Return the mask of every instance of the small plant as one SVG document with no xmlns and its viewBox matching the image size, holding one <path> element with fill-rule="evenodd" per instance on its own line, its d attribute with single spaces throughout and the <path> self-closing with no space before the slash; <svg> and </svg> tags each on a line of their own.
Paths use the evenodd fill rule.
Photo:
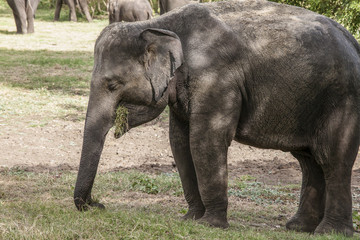
<svg viewBox="0 0 360 240">
<path fill-rule="evenodd" d="M 159 192 L 159 188 L 155 183 L 155 179 L 149 177 L 145 175 L 141 175 L 143 176 L 137 176 L 133 178 L 131 186 L 133 190 L 139 190 L 146 193 L 151 194 L 158 194 Z"/>
<path fill-rule="evenodd" d="M 296 201 L 296 193 L 292 192 L 299 189 L 294 189 L 291 191 L 287 189 L 282 186 L 267 186 L 263 183 L 256 181 L 256 178 L 249 176 L 245 175 L 236 180 L 234 185 L 229 188 L 228 193 L 229 195 L 238 197 L 242 198 L 246 198 L 257 203 L 257 204 L 262 205 L 277 203 L 283 204 L 288 201 Z"/>
<path fill-rule="evenodd" d="M 353 213 L 353 224 L 354 228 L 356 231 L 360 231 L 360 210 L 354 210 Z"/>
<path fill-rule="evenodd" d="M 281 3 L 302 7 L 321 14 L 331 18 L 338 22 L 344 26 L 354 35 L 358 37 L 360 30 L 360 2 L 352 0 L 272 0 L 270 1 Z"/>
</svg>

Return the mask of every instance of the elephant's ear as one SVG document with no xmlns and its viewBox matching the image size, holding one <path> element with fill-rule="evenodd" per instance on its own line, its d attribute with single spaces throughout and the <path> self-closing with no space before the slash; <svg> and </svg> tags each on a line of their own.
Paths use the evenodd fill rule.
<svg viewBox="0 0 360 240">
<path fill-rule="evenodd" d="M 158 101 L 161 97 L 166 89 L 171 77 L 174 76 L 174 73 L 177 68 L 180 67 L 183 62 L 183 54 L 181 42 L 178 36 L 173 32 L 167 30 L 150 28 L 143 31 L 140 36 L 145 42 L 145 47 L 144 51 L 143 60 L 147 75 L 151 82 L 153 90 L 154 101 Z"/>
</svg>

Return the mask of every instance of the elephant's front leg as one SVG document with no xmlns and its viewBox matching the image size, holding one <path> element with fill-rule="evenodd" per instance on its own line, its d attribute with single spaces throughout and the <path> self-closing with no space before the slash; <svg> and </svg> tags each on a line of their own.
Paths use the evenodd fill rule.
<svg viewBox="0 0 360 240">
<path fill-rule="evenodd" d="M 227 189 L 228 181 L 227 158 L 227 154 L 228 148 L 234 136 L 237 122 L 237 114 L 231 116 L 231 112 L 223 115 L 218 113 L 214 115 L 203 118 L 201 114 L 191 118 L 190 133 L 190 141 L 191 151 L 196 171 L 199 189 L 202 201 L 205 207 L 205 214 L 199 221 L 216 227 L 227 228 L 229 225 L 227 221 L 227 210 L 228 204 Z M 225 118 L 219 118 L 220 115 Z"/>
<path fill-rule="evenodd" d="M 178 119 L 176 115 L 171 111 L 170 114 L 170 141 L 171 147 L 174 157 L 180 176 L 184 192 L 185 198 L 189 206 L 189 209 L 186 215 L 183 216 L 183 219 L 199 219 L 204 215 L 205 209 L 200 197 L 195 170 L 190 151 L 189 138 L 189 130 L 188 123 L 185 123 Z"/>
</svg>

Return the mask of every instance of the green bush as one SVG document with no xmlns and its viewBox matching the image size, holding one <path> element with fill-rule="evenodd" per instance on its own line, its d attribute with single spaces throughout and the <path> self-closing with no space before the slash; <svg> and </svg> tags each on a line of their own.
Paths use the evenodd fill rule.
<svg viewBox="0 0 360 240">
<path fill-rule="evenodd" d="M 333 19 L 341 24 L 347 28 L 352 34 L 356 35 L 360 34 L 359 30 L 360 26 L 360 0 L 272 0 L 270 1 L 281 3 L 302 7 L 318 13 L 324 15 Z"/>
</svg>

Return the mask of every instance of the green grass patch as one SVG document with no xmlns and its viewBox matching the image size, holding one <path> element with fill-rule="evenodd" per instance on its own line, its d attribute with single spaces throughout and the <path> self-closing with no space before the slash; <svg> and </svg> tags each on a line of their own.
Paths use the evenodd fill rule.
<svg viewBox="0 0 360 240">
<path fill-rule="evenodd" d="M 42 89 L 51 90 L 73 95 L 75 94 L 88 95 L 93 62 L 93 57 L 91 53 L 85 52 L 57 52 L 41 50 L 39 51 L 32 51 L 0 49 L 0 70 L 3 74 L 0 77 L 0 82 L 6 86 L 29 89 Z"/>
<path fill-rule="evenodd" d="M 28 126 L 33 127 L 45 125 L 49 122 L 56 119 L 60 119 L 74 121 L 81 121 L 85 119 L 88 97 L 81 95 L 64 95 L 62 91 L 51 91 L 42 88 L 34 90 L 5 86 L 0 82 L 0 108 L 1 124 L 17 125 L 19 121 L 26 122 Z"/>
<path fill-rule="evenodd" d="M 114 172 L 107 174 L 103 174 L 98 176 L 104 184 L 101 185 L 99 190 L 105 192 L 110 189 L 112 191 L 137 191 L 149 194 L 168 194 L 174 196 L 180 196 L 183 194 L 180 179 L 178 173 L 164 173 L 157 175 L 151 175 L 144 173 L 136 171 L 125 171 L 123 172 Z"/>
<path fill-rule="evenodd" d="M 290 202 L 296 202 L 299 198 L 298 194 L 300 190 L 300 186 L 296 185 L 288 185 L 270 186 L 265 184 L 261 182 L 257 182 L 256 179 L 250 176 L 244 175 L 230 182 L 230 188 L 227 193 L 231 196 L 235 196 L 253 201 L 260 205 L 279 204 L 284 204 Z"/>
</svg>

